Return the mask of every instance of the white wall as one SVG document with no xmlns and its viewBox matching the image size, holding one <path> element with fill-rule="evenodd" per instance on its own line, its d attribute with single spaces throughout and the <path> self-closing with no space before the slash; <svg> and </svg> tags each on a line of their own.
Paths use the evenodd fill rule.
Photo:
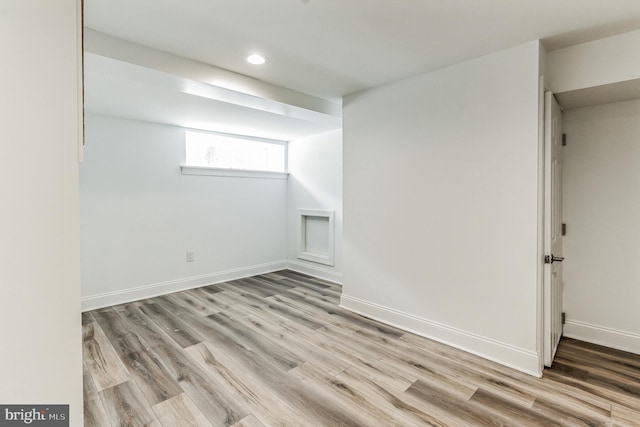
<svg viewBox="0 0 640 427">
<path fill-rule="evenodd" d="M 567 314 L 566 335 L 585 340 L 640 353 L 640 285 L 640 186 L 640 100 L 636 100 L 565 111 L 564 130 L 569 141 L 564 150 L 564 219 L 567 224 L 567 234 L 564 239 L 564 308 Z"/>
<path fill-rule="evenodd" d="M 539 44 L 534 42 L 354 95 L 344 100 L 344 255 L 343 306 L 515 367 L 537 375 L 540 369 L 536 338 L 537 323 L 538 99 Z"/>
<path fill-rule="evenodd" d="M 83 417 L 78 219 L 78 139 L 79 135 L 78 72 L 79 51 L 77 34 L 79 30 L 78 6 L 75 0 L 50 1 L 46 0 L 8 0 L 2 2 L 0 17 L 0 48 L 3 65 L 0 70 L 0 125 L 3 135 L 0 150 L 3 165 L 0 169 L 0 193 L 3 199 L 0 214 L 0 279 L 2 294 L 0 301 L 0 336 L 2 341 L 0 353 L 0 402 L 4 404 L 70 404 L 71 426 L 81 426 Z"/>
<path fill-rule="evenodd" d="M 615 36 L 584 43 L 549 52 L 546 76 L 553 92 L 565 92 L 626 81 L 640 78 L 640 56 L 638 52 L 640 48 L 640 30 Z"/>
<path fill-rule="evenodd" d="M 342 282 L 342 130 L 337 130 L 289 142 L 289 168 L 290 174 L 288 182 L 288 255 L 290 268 L 337 282 Z M 298 209 L 310 209 L 334 211 L 335 218 L 334 241 L 335 266 L 329 266 L 303 260 L 297 258 L 297 252 L 299 232 L 299 214 Z"/>
<path fill-rule="evenodd" d="M 176 127 L 88 114 L 87 119 L 85 161 L 80 170 L 80 182 L 83 308 L 87 309 L 145 297 L 281 268 L 286 265 L 286 180 L 182 175 L 179 165 L 185 162 L 184 129 Z M 195 263 L 186 263 L 186 251 L 195 251 Z"/>
</svg>

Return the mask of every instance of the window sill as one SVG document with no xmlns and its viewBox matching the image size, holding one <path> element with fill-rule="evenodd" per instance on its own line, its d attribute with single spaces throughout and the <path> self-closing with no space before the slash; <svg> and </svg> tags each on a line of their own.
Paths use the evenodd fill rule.
<svg viewBox="0 0 640 427">
<path fill-rule="evenodd" d="M 215 168 L 203 166 L 197 166 L 181 165 L 181 173 L 184 175 L 195 175 L 210 176 L 227 177 L 250 178 L 273 179 L 280 179 L 284 180 L 288 179 L 289 173 L 285 172 L 260 171 L 254 170 L 235 169 Z"/>
</svg>

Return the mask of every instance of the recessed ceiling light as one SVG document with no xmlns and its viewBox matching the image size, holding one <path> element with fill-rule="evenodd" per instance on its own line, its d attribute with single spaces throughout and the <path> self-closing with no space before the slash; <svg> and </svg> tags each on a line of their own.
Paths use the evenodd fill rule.
<svg viewBox="0 0 640 427">
<path fill-rule="evenodd" d="M 256 65 L 261 65 L 265 63 L 266 62 L 266 58 L 264 56 L 256 54 L 252 54 L 246 58 L 246 61 L 251 64 Z"/>
</svg>

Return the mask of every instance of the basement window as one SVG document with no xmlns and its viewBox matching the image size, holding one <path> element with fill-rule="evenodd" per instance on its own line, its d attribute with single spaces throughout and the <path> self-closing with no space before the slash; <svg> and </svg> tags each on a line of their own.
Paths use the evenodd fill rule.
<svg viewBox="0 0 640 427">
<path fill-rule="evenodd" d="M 245 136 L 193 131 L 185 131 L 186 162 L 182 167 L 182 174 L 198 175 L 227 176 L 286 179 L 287 174 L 286 142 L 274 140 Z"/>
</svg>

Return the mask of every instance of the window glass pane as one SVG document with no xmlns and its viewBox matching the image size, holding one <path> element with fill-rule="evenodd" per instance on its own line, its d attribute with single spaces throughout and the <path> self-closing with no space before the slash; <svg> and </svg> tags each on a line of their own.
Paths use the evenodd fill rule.
<svg viewBox="0 0 640 427">
<path fill-rule="evenodd" d="M 186 164 L 190 166 L 205 166 L 221 168 L 240 169 L 285 172 L 285 144 L 281 144 L 255 141 L 206 133 L 186 131 Z"/>
</svg>

